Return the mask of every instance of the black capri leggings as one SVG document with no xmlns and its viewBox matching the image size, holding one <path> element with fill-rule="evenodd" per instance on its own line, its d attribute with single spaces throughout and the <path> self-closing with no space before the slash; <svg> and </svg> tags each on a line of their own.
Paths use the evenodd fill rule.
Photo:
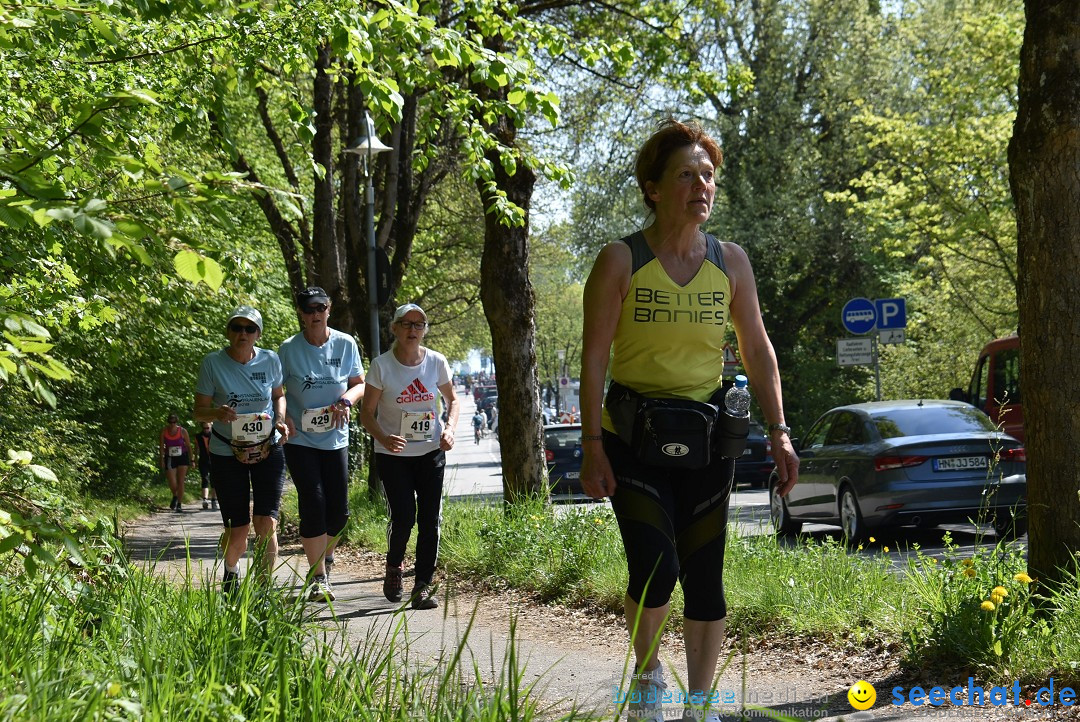
<svg viewBox="0 0 1080 722">
<path fill-rule="evenodd" d="M 708 467 L 694 471 L 649 466 L 637 461 L 631 448 L 610 432 L 604 431 L 604 448 L 618 485 L 610 501 L 619 524 L 627 559 L 629 578 L 627 593 L 636 603 L 647 608 L 661 607 L 668 602 L 677 580 L 682 585 L 684 597 L 684 617 L 697 621 L 715 621 L 726 617 L 726 603 L 723 586 L 723 572 L 728 508 L 734 470 L 734 458 L 716 457 Z"/>
<path fill-rule="evenodd" d="M 349 517 L 348 500 L 348 447 L 326 450 L 290 443 L 285 446 L 286 462 L 298 495 L 299 531 L 301 538 L 312 538 L 324 535 L 337 536 L 345 527 Z"/>
<path fill-rule="evenodd" d="M 284 474 L 285 464 L 284 453 L 280 445 L 273 444 L 268 458 L 255 464 L 243 464 L 232 455 L 212 454 L 211 479 L 218 498 L 220 510 L 224 525 L 229 528 L 241 527 L 250 524 L 252 514 L 278 518 L 281 497 L 284 485 Z"/>
<path fill-rule="evenodd" d="M 387 565 L 400 566 L 403 561 L 407 544 L 414 524 L 418 527 L 416 547 L 415 578 L 417 585 L 429 584 L 433 578 L 439 550 L 442 494 L 445 465 L 445 452 L 437 449 L 421 456 L 403 457 L 388 453 L 375 453 L 375 462 L 383 484 L 389 519 L 387 532 L 388 542 Z"/>
</svg>

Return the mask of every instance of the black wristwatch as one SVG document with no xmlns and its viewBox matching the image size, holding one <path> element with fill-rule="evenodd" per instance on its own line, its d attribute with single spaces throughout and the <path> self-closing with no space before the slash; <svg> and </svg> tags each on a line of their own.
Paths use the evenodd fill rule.
<svg viewBox="0 0 1080 722">
<path fill-rule="evenodd" d="M 345 397 L 341 397 L 338 401 L 337 403 L 342 404 L 347 408 L 351 408 L 352 406 L 352 402 L 346 398 Z"/>
</svg>

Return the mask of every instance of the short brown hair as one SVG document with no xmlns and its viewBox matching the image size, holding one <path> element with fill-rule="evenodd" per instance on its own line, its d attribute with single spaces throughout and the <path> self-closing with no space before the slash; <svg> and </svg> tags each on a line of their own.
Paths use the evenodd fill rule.
<svg viewBox="0 0 1080 722">
<path fill-rule="evenodd" d="M 647 140 L 638 153 L 635 165 L 635 176 L 645 204 L 649 209 L 655 211 L 655 203 L 649 196 L 646 190 L 646 183 L 650 181 L 658 181 L 663 174 L 671 155 L 676 151 L 687 146 L 698 145 L 706 151 L 715 167 L 719 168 L 723 161 L 723 153 L 716 141 L 695 121 L 684 123 L 668 117 L 660 123 L 657 131 Z"/>
</svg>

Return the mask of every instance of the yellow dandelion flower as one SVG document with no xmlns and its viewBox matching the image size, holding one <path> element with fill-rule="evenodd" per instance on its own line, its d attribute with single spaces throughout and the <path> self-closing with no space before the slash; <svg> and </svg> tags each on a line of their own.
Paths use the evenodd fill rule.
<svg viewBox="0 0 1080 722">
<path fill-rule="evenodd" d="M 991 602 L 996 605 L 1000 605 L 1003 601 L 1003 597 L 998 594 L 991 594 L 990 599 Z"/>
<path fill-rule="evenodd" d="M 992 594 L 995 594 L 1004 597 L 1008 596 L 1008 591 L 1005 587 L 1001 586 L 997 586 L 992 590 Z"/>
<path fill-rule="evenodd" d="M 981 603 L 980 608 L 985 611 L 994 611 L 995 607 L 994 603 L 988 600 Z"/>
<path fill-rule="evenodd" d="M 938 559 L 933 557 L 928 557 L 929 561 L 931 564 L 935 564 L 938 563 Z"/>
<path fill-rule="evenodd" d="M 964 570 L 964 574 L 968 577 L 973 579 L 976 575 L 976 571 L 972 568 L 968 568 Z"/>
<path fill-rule="evenodd" d="M 1022 572 L 1015 575 L 1014 578 L 1017 581 L 1026 584 L 1031 584 L 1034 580 L 1027 574 Z"/>
<path fill-rule="evenodd" d="M 858 551 L 862 551 L 864 547 L 863 546 L 862 544 L 859 544 L 857 548 Z"/>
<path fill-rule="evenodd" d="M 870 543 L 875 543 L 876 541 L 876 539 L 872 536 L 868 538 Z"/>
<path fill-rule="evenodd" d="M 969 559 L 964 559 L 962 562 L 963 566 L 967 567 L 971 567 L 974 563 L 973 559 L 967 558 Z"/>
<path fill-rule="evenodd" d="M 884 546 L 883 549 L 884 552 L 887 553 L 891 550 L 890 549 L 888 546 Z"/>
</svg>

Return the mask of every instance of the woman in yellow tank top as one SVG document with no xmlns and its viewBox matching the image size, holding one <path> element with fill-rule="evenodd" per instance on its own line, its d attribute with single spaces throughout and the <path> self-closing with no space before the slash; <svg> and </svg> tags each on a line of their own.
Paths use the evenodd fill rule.
<svg viewBox="0 0 1080 722">
<path fill-rule="evenodd" d="M 700 230 L 711 214 L 715 192 L 714 175 L 723 158 L 718 145 L 698 126 L 667 119 L 639 151 L 635 173 L 644 202 L 654 218 L 644 230 L 602 248 L 586 283 L 581 384 L 583 459 L 581 481 L 585 492 L 595 498 L 610 497 L 623 537 L 630 577 L 624 607 L 636 659 L 633 686 L 643 693 L 629 696 L 633 720 L 662 720 L 664 699 L 684 703 L 687 719 L 719 720 L 712 691 L 718 657 L 723 643 L 726 612 L 722 580 L 727 514 L 734 460 L 717 458 L 702 470 L 691 471 L 644 465 L 617 435 L 602 403 L 609 357 L 613 379 L 645 396 L 706 401 L 720 387 L 723 364 L 722 346 L 728 320 L 733 323 L 742 360 L 769 429 L 783 496 L 797 482 L 798 464 L 784 420 L 780 377 L 773 348 L 762 322 L 753 272 L 746 253 L 735 244 L 720 242 Z M 682 584 L 685 602 L 684 628 L 689 702 L 666 688 L 657 648 L 675 581 Z"/>
</svg>

